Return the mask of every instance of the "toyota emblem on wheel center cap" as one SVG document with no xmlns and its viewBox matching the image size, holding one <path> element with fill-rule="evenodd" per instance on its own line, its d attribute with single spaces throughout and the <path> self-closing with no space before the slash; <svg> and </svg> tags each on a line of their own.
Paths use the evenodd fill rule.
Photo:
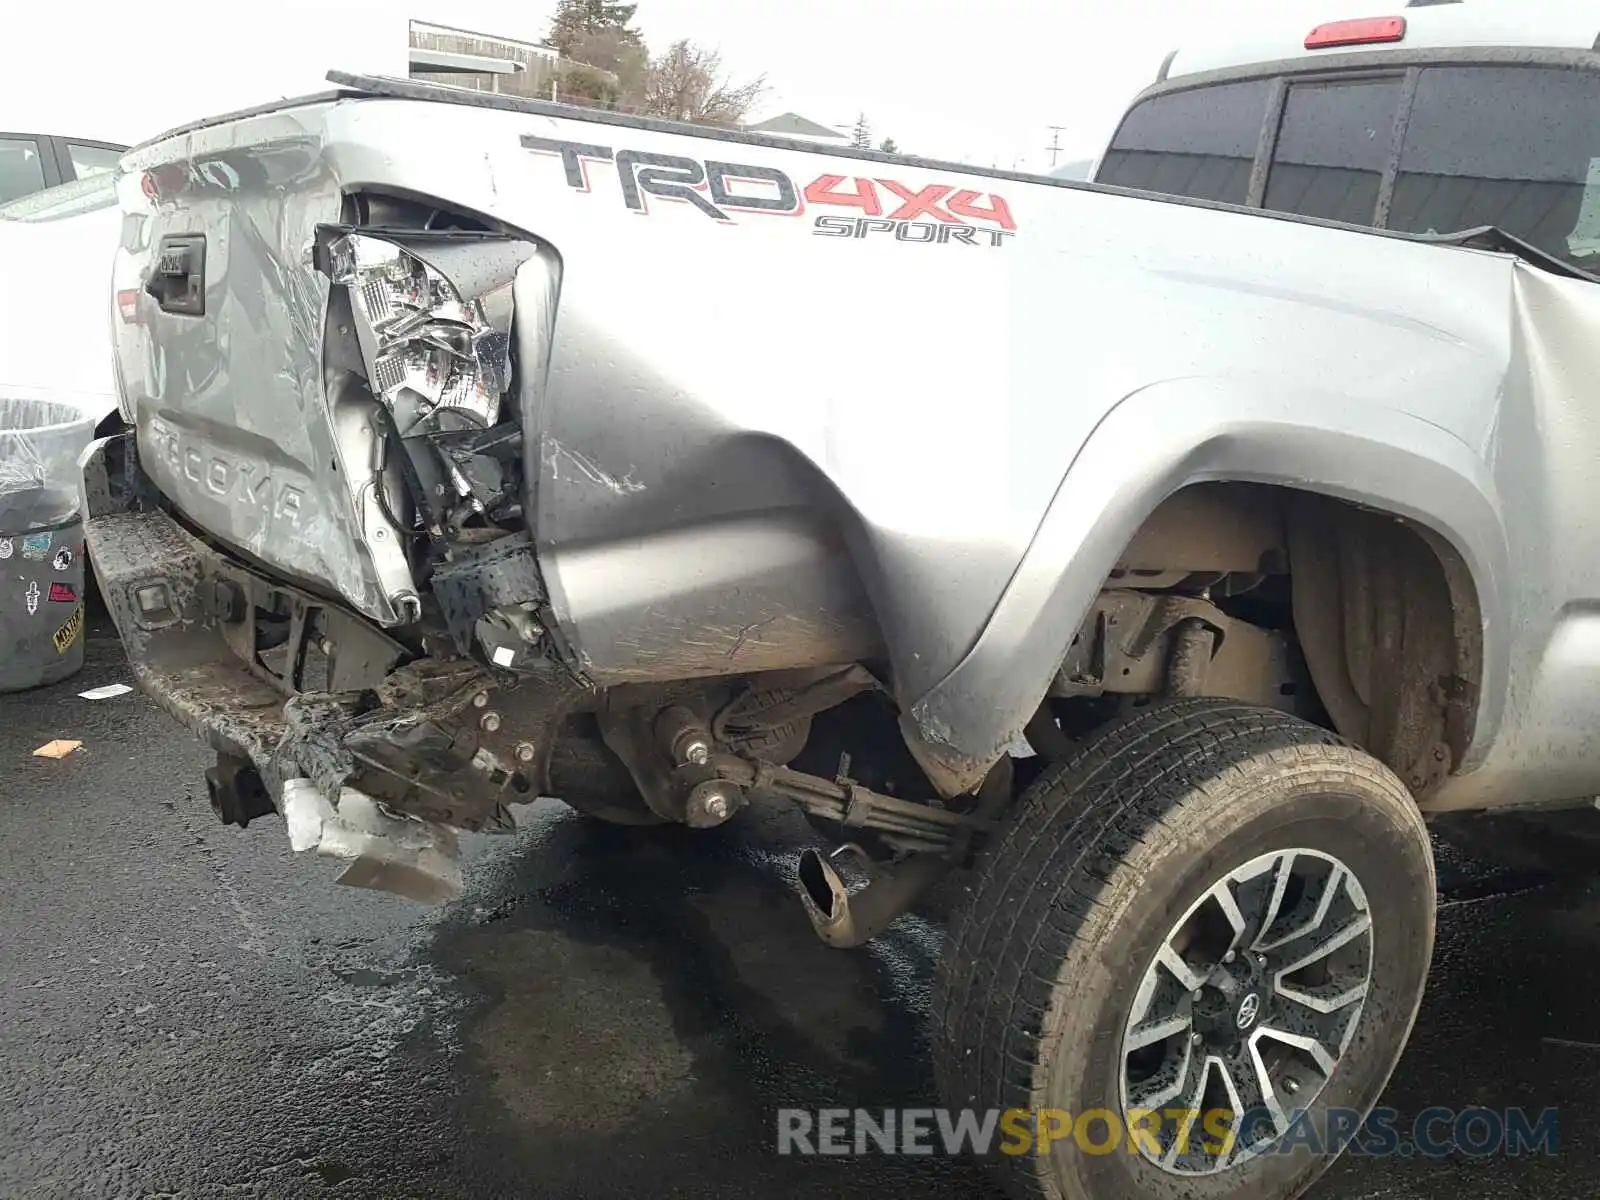
<svg viewBox="0 0 1600 1200">
<path fill-rule="evenodd" d="M 1258 993 L 1252 992 L 1245 996 L 1240 1005 L 1236 1017 L 1236 1027 L 1242 1031 L 1251 1027 L 1256 1021 L 1259 1014 L 1260 1004 L 1260 998 Z"/>
</svg>

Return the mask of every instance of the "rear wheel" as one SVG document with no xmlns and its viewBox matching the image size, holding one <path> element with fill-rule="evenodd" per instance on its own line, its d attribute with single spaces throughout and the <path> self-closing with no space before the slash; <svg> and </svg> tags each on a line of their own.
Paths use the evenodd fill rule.
<svg viewBox="0 0 1600 1200">
<path fill-rule="evenodd" d="M 1387 1082 L 1415 1018 L 1431 954 L 1436 889 L 1427 832 L 1408 792 L 1387 768 L 1317 727 L 1281 713 L 1227 701 L 1183 700 L 1157 704 L 1109 727 L 1030 787 L 1007 829 L 979 861 L 969 902 L 955 921 L 936 1004 L 937 1066 L 946 1101 L 954 1108 L 1054 1110 L 1036 1125 L 1055 1134 L 1048 1147 L 998 1157 L 1013 1195 L 1068 1200 L 1249 1195 L 1271 1200 L 1297 1196 L 1323 1171 Z"/>
</svg>

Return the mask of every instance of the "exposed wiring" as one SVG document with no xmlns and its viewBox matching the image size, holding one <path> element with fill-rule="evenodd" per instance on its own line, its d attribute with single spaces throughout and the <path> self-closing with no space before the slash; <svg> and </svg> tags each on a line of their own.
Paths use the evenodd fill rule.
<svg viewBox="0 0 1600 1200">
<path fill-rule="evenodd" d="M 387 498 L 384 476 L 384 470 L 380 469 L 373 474 L 372 484 L 375 498 L 382 514 L 396 530 L 402 534 L 408 534 L 415 533 L 414 529 L 407 529 L 394 513 Z"/>
</svg>

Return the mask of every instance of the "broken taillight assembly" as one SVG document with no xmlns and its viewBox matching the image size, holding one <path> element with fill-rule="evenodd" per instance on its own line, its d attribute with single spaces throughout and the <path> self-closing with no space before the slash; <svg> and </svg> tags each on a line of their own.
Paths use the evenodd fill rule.
<svg viewBox="0 0 1600 1200">
<path fill-rule="evenodd" d="M 402 469 L 414 508 L 430 537 L 439 538 L 508 499 L 509 441 L 501 428 L 503 399 L 512 384 L 510 355 L 514 280 L 519 267 L 538 252 L 530 242 L 496 235 L 453 231 L 343 229 L 325 228 L 319 241 L 323 269 L 333 284 L 345 288 L 368 385 L 387 416 L 380 433 L 403 450 Z"/>
<path fill-rule="evenodd" d="M 437 268 L 395 242 L 362 234 L 349 234 L 331 245 L 331 281 L 349 288 L 373 392 L 393 409 L 404 392 L 409 392 L 419 421 L 445 410 L 478 427 L 493 425 L 498 419 L 500 398 L 509 387 L 509 345 L 512 310 L 510 273 L 480 294 L 464 298 L 454 283 Z"/>
</svg>

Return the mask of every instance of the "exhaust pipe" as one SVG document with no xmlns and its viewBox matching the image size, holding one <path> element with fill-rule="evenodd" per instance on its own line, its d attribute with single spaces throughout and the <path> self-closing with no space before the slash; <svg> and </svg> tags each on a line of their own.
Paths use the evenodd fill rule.
<svg viewBox="0 0 1600 1200">
<path fill-rule="evenodd" d="M 805 910 L 821 940 L 835 948 L 856 948 L 871 940 L 912 907 L 919 897 L 949 870 L 951 862 L 939 854 L 915 854 L 885 868 L 875 870 L 871 883 L 851 894 L 830 861 L 812 848 L 803 852 L 798 867 L 800 896 Z M 849 850 L 861 851 L 847 844 L 833 853 Z"/>
</svg>

